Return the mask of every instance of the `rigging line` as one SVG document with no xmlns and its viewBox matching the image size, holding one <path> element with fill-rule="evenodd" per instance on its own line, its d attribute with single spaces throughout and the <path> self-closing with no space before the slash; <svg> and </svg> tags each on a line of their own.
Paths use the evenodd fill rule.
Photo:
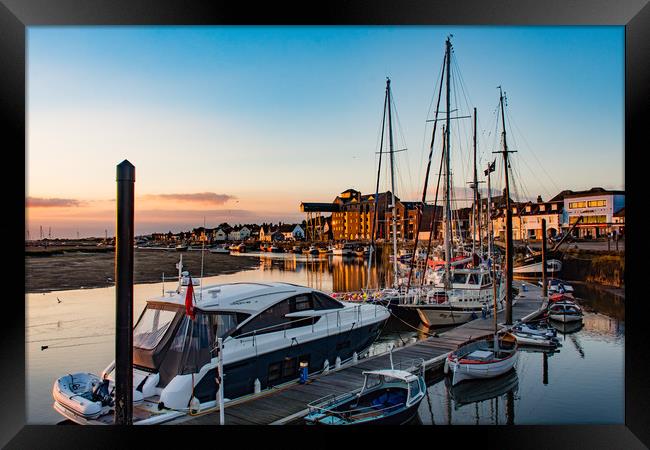
<svg viewBox="0 0 650 450">
<path fill-rule="evenodd" d="M 549 179 L 558 192 L 561 190 L 558 186 L 555 181 L 546 170 L 544 166 L 538 158 L 536 154 L 528 142 L 524 134 L 522 133 L 517 124 L 516 121 L 512 120 L 509 115 L 509 122 L 516 128 L 518 132 L 522 137 L 526 146 L 530 153 L 535 159 L 545 174 Z M 505 112 L 509 114 L 508 111 Z"/>
<path fill-rule="evenodd" d="M 447 55 L 444 55 L 440 83 L 438 94 L 438 99 L 436 107 L 435 120 L 433 127 L 427 167 L 424 180 L 424 184 L 422 196 L 422 210 L 418 209 L 416 227 L 417 234 L 416 235 L 414 247 L 414 255 L 411 260 L 407 288 L 406 292 L 408 293 L 410 286 L 411 277 L 415 260 L 415 255 L 417 251 L 421 221 L 426 203 L 426 197 L 430 172 L 430 168 L 433 155 L 435 140 L 435 135 L 437 128 L 439 109 L 441 98 L 443 82 L 443 78 L 445 74 L 444 68 Z"/>
<path fill-rule="evenodd" d="M 428 261 L 430 253 L 432 240 L 435 230 L 435 226 L 437 213 L 438 209 L 437 204 L 442 171 L 443 163 L 445 156 L 445 146 L 443 145 L 441 153 L 440 166 L 438 172 L 438 177 L 435 194 L 435 197 L 432 216 L 430 224 L 430 229 L 425 260 L 425 267 L 424 274 L 421 279 L 420 284 L 421 288 L 424 284 L 425 276 L 427 271 L 428 265 Z M 444 130 L 442 135 L 444 136 Z M 443 138 L 443 144 L 444 142 L 444 137 Z"/>
<path fill-rule="evenodd" d="M 440 97 L 440 93 L 442 89 L 442 85 L 444 84 L 444 78 L 443 71 L 445 67 L 445 63 L 446 55 L 445 56 L 439 70 L 438 75 L 435 79 L 436 80 L 440 79 L 440 84 L 436 81 L 432 92 L 431 99 L 427 112 L 425 116 L 428 119 L 430 115 L 433 102 L 436 97 L 436 88 L 438 87 L 439 92 L 438 97 Z M 420 166 L 424 165 L 424 160 L 426 148 L 425 142 L 427 137 L 427 125 L 428 123 L 425 119 L 425 124 L 422 139 L 421 147 L 422 151 L 421 150 Z M 439 100 L 436 108 L 438 111 L 439 107 Z M 434 129 L 435 127 L 435 121 L 434 123 Z M 431 133 L 435 133 L 435 130 Z M 435 117 L 437 120 L 437 115 Z"/>
<path fill-rule="evenodd" d="M 403 130 L 401 124 L 398 111 L 395 103 L 394 94 L 390 97 L 392 97 L 392 104 L 396 119 L 398 127 L 398 133 L 402 140 L 403 144 L 404 144 L 402 148 L 408 148 Z M 404 190 L 410 193 L 414 192 L 413 188 L 412 179 L 412 173 L 410 167 L 410 159 L 407 154 L 403 156 L 406 161 L 407 171 L 410 189 L 406 189 L 406 184 L 402 182 L 402 187 L 405 188 Z M 399 178 L 401 181 L 402 179 L 400 176 Z"/>
</svg>

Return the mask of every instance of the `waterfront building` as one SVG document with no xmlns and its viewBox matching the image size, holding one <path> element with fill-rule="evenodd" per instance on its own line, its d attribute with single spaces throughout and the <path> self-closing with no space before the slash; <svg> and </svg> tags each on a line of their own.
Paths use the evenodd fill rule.
<svg viewBox="0 0 650 450">
<path fill-rule="evenodd" d="M 283 234 L 284 240 L 304 240 L 305 236 L 305 233 L 302 227 L 298 224 L 280 224 L 279 231 Z"/>
<path fill-rule="evenodd" d="M 554 200 L 544 202 L 539 195 L 536 202 L 511 202 L 512 211 L 513 239 L 517 240 L 542 239 L 542 219 L 546 219 L 547 235 L 549 237 L 555 236 L 560 233 L 561 228 L 564 203 L 562 201 Z M 497 211 L 492 220 L 495 238 L 505 239 L 505 207 L 501 206 Z"/>
<path fill-rule="evenodd" d="M 621 236 L 624 235 L 625 223 L 625 207 L 622 207 L 614 214 L 612 227 L 614 232 Z"/>
<path fill-rule="evenodd" d="M 419 234 L 419 240 L 428 240 L 431 229 L 431 222 L 434 209 L 434 205 L 425 205 L 423 212 L 419 229 L 417 223 L 418 208 L 422 202 L 403 202 L 396 198 L 396 207 L 397 213 L 396 230 L 397 240 L 403 239 L 411 241 L 415 240 L 416 235 Z M 437 210 L 436 221 L 434 225 L 434 238 L 438 238 L 442 231 L 442 218 L 443 210 L 442 206 L 437 206 Z M 384 235 L 388 237 L 388 241 L 392 239 L 392 211 L 386 211 L 384 224 Z"/>
<path fill-rule="evenodd" d="M 375 215 L 375 194 L 362 195 L 361 192 L 352 189 L 348 189 L 340 194 L 334 199 L 333 204 L 337 206 L 336 211 L 332 211 L 332 222 L 331 226 L 332 234 L 334 240 L 371 240 L 373 222 Z M 385 221 L 385 215 L 389 207 L 391 200 L 391 193 L 388 191 L 377 195 L 377 221 L 375 224 L 375 237 L 380 239 L 386 236 L 381 224 Z"/>
<path fill-rule="evenodd" d="M 614 222 L 615 213 L 619 212 L 625 205 L 625 192 L 618 190 L 607 190 L 600 187 L 595 187 L 585 191 L 578 191 L 564 190 L 550 201 L 563 201 L 564 209 L 561 228 L 566 231 L 577 222 L 578 217 L 583 216 L 582 220 L 573 232 L 574 236 L 587 239 L 603 237 L 621 226 Z"/>
<path fill-rule="evenodd" d="M 228 234 L 228 240 L 232 241 L 236 241 L 245 240 L 250 236 L 251 230 L 247 227 L 238 225 L 233 228 Z"/>
</svg>

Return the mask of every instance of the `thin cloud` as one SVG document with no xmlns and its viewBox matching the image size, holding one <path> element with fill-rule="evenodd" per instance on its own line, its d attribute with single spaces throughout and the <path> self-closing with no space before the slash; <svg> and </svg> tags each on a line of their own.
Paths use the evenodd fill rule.
<svg viewBox="0 0 650 450">
<path fill-rule="evenodd" d="M 30 208 L 39 208 L 62 207 L 79 207 L 83 205 L 83 202 L 75 199 L 49 198 L 31 197 L 26 198 L 26 206 Z"/>
<path fill-rule="evenodd" d="M 200 203 L 214 205 L 222 205 L 231 200 L 237 198 L 227 194 L 219 194 L 211 192 L 204 192 L 202 193 L 189 193 L 181 194 L 183 193 L 169 194 L 153 194 L 144 196 L 144 198 L 153 199 L 157 199 L 177 201 L 183 202 Z"/>
</svg>

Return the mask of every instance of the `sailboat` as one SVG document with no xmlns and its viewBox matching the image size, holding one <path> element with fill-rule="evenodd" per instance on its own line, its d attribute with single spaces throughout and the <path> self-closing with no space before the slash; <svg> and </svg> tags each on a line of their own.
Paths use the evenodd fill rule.
<svg viewBox="0 0 650 450">
<path fill-rule="evenodd" d="M 399 307 L 415 309 L 423 323 L 429 327 L 461 324 L 487 313 L 495 295 L 501 298 L 500 277 L 494 273 L 490 269 L 473 250 L 471 255 L 453 255 L 452 247 L 453 243 L 452 228 L 450 155 L 451 90 L 451 42 L 449 37 L 446 42 L 446 48 L 430 149 L 429 160 L 423 193 L 422 204 L 424 205 L 437 124 L 443 83 L 442 77 L 446 77 L 446 124 L 443 128 L 443 151 L 441 159 L 441 174 L 443 168 L 445 176 L 443 194 L 444 218 L 444 261 L 439 262 L 440 266 L 444 265 L 444 270 L 435 270 L 436 262 L 428 259 L 429 248 L 427 250 L 427 260 L 432 267 L 427 270 L 429 283 L 425 288 L 423 276 L 421 287 L 413 304 L 404 304 Z M 474 152 L 476 155 L 476 108 L 474 108 Z M 475 157 L 474 178 L 475 204 L 477 199 L 476 161 Z M 474 263 L 472 268 L 465 268 L 461 266 L 469 262 Z"/>
<path fill-rule="evenodd" d="M 455 351 L 450 353 L 445 362 L 445 373 L 452 373 L 452 386 L 466 379 L 477 379 L 492 378 L 503 374 L 511 370 L 516 363 L 518 356 L 518 349 L 517 338 L 511 333 L 507 331 L 500 333 L 497 326 L 497 304 L 495 296 L 494 303 L 494 333 L 477 339 L 461 346 Z M 513 258 L 512 243 L 512 213 L 509 200 L 508 154 L 512 152 L 508 150 L 506 136 L 504 105 L 504 97 L 500 86 L 500 104 L 503 129 L 502 134 L 503 150 L 495 153 L 502 153 L 504 158 L 506 210 L 506 275 L 505 285 L 506 289 L 505 322 L 507 326 L 512 323 L 512 297 Z"/>
<path fill-rule="evenodd" d="M 387 307 L 393 312 L 397 312 L 397 305 L 404 303 L 408 300 L 400 287 L 400 280 L 397 241 L 397 213 L 395 187 L 395 177 L 394 146 L 392 124 L 392 107 L 391 80 L 387 77 L 385 94 L 384 109 L 380 142 L 379 160 L 377 176 L 375 199 L 379 199 L 379 188 L 382 158 L 384 142 L 384 134 L 387 122 L 389 149 L 391 182 L 390 203 L 392 234 L 392 256 L 391 260 L 393 269 L 392 286 L 383 288 L 376 292 L 372 292 L 369 297 L 373 302 L 381 304 Z M 376 200 L 372 224 L 371 238 L 371 242 L 368 248 L 368 285 L 365 291 L 369 291 L 370 278 L 375 242 L 375 234 L 378 212 L 378 203 Z"/>
</svg>

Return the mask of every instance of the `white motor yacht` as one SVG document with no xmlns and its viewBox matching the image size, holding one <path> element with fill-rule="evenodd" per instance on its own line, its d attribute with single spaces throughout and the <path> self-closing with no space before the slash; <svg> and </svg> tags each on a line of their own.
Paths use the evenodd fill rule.
<svg viewBox="0 0 650 450">
<path fill-rule="evenodd" d="M 232 399 L 299 378 L 299 367 L 306 365 L 310 373 L 319 372 L 339 358 L 344 363 L 355 356 L 362 357 L 379 335 L 390 314 L 383 306 L 340 301 L 312 288 L 286 283 L 250 283 L 217 284 L 194 289 L 193 319 L 186 312 L 187 287 L 180 284 L 176 291 L 168 291 L 166 295 L 149 299 L 133 330 L 133 376 L 134 424 L 162 423 L 188 413 L 190 409 L 200 411 L 216 406 L 218 385 L 215 380 L 219 357 L 222 358 L 224 399 Z M 55 410 L 70 420 L 82 424 L 113 424 L 114 361 L 99 376 L 88 373 L 65 374 L 54 382 L 53 392 Z M 216 350 L 217 338 L 222 338 L 224 353 L 218 357 Z"/>
</svg>

